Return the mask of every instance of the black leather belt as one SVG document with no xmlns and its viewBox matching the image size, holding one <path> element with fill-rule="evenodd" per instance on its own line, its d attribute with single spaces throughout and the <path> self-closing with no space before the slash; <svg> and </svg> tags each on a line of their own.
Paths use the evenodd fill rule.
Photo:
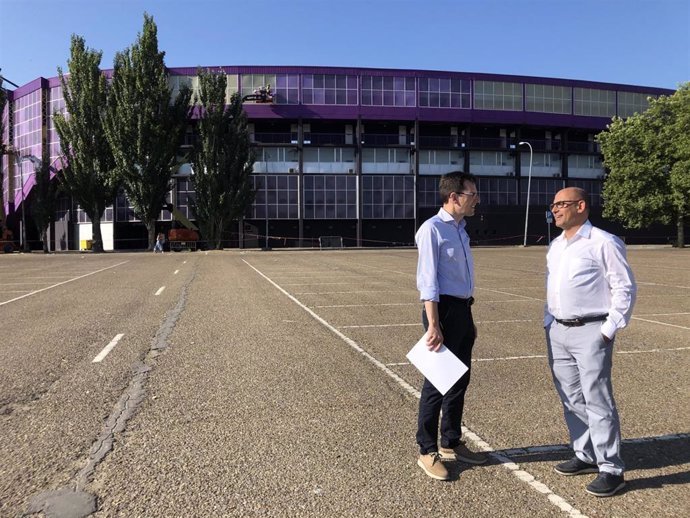
<svg viewBox="0 0 690 518">
<path fill-rule="evenodd" d="M 440 301 L 445 303 L 452 304 L 462 305 L 468 307 L 472 306 L 474 302 L 474 297 L 465 298 L 461 298 L 449 295 L 442 294 L 439 298 Z"/>
<path fill-rule="evenodd" d="M 591 316 L 577 318 L 573 319 L 555 319 L 558 323 L 567 327 L 579 327 L 591 322 L 604 321 L 608 318 L 608 314 L 601 315 Z"/>
</svg>

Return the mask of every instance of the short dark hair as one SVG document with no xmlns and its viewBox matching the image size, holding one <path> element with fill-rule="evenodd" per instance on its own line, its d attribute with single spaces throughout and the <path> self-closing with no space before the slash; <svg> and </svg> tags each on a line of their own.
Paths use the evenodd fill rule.
<svg viewBox="0 0 690 518">
<path fill-rule="evenodd" d="M 450 194 L 454 192 L 462 192 L 465 188 L 465 182 L 469 182 L 477 184 L 477 179 L 473 174 L 460 171 L 455 171 L 446 174 L 441 177 L 439 184 L 439 192 L 441 200 L 444 204 L 448 201 Z"/>
</svg>

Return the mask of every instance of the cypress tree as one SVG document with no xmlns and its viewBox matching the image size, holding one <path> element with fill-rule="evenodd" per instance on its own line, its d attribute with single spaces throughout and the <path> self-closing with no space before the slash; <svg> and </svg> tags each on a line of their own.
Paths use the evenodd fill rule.
<svg viewBox="0 0 690 518">
<path fill-rule="evenodd" d="M 64 158 L 60 179 L 65 189 L 76 201 L 92 222 L 92 252 L 103 252 L 101 228 L 100 224 L 105 208 L 114 201 L 116 190 L 113 174 L 114 163 L 112 154 L 105 134 L 101 115 L 107 103 L 108 90 L 106 77 L 100 69 L 101 52 L 86 48 L 84 38 L 73 34 L 71 41 L 71 56 L 68 62 L 69 78 L 64 76 L 62 70 L 57 68 L 63 91 L 66 114 L 56 113 L 53 117 Z"/>
<path fill-rule="evenodd" d="M 195 145 L 193 162 L 195 194 L 194 211 L 203 236 L 211 246 L 217 249 L 222 249 L 222 236 L 232 223 L 240 218 L 252 202 L 255 194 L 250 181 L 253 168 L 254 157 L 251 147 L 246 114 L 244 113 L 240 96 L 236 93 L 231 97 L 229 105 L 225 105 L 227 78 L 223 72 L 214 72 L 198 70 L 200 88 L 198 102 L 201 114 L 198 126 L 199 137 Z"/>
<path fill-rule="evenodd" d="M 47 232 L 49 225 L 55 221 L 57 206 L 57 199 L 59 194 L 60 186 L 57 178 L 51 180 L 51 175 L 48 150 L 44 148 L 43 157 L 38 163 L 34 163 L 35 171 L 35 185 L 32 190 L 30 196 L 30 204 L 32 216 L 41 238 L 44 253 L 50 253 Z"/>
<path fill-rule="evenodd" d="M 176 99 L 171 101 L 171 90 L 168 84 L 168 73 L 164 63 L 164 52 L 158 51 L 157 28 L 152 17 L 145 13 L 143 29 L 132 47 L 116 54 L 111 88 L 105 125 L 107 137 L 115 160 L 117 175 L 138 217 L 143 221 L 147 228 L 149 249 L 153 248 L 156 238 L 156 222 L 164 205 L 166 196 L 171 189 L 172 175 L 177 166 L 176 155 L 184 134 L 190 109 L 191 91 L 187 88 L 182 89 Z"/>
</svg>

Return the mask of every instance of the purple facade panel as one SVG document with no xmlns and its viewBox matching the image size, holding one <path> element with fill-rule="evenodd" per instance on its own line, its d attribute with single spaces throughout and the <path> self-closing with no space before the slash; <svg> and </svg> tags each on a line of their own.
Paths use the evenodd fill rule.
<svg viewBox="0 0 690 518">
<path fill-rule="evenodd" d="M 209 68 L 238 76 L 238 88 L 243 89 L 242 76 L 263 75 L 275 76 L 274 92 L 276 96 L 273 104 L 245 103 L 244 108 L 250 120 L 320 121 L 332 122 L 343 121 L 352 126 L 354 121 L 397 121 L 407 124 L 412 122 L 505 127 L 529 126 L 533 128 L 583 130 L 592 134 L 605 128 L 611 118 L 605 117 L 517 110 L 477 110 L 472 108 L 475 81 L 519 83 L 521 95 L 484 92 L 485 97 L 522 98 L 524 107 L 525 84 L 557 86 L 569 89 L 596 89 L 605 91 L 655 95 L 672 95 L 674 90 L 565 79 L 443 71 L 301 66 L 222 66 Z M 12 113 L 7 110 L 2 114 L 7 126 L 3 140 L 15 146 L 20 155 L 33 155 L 41 159 L 44 141 L 48 147 L 51 162 L 59 163 L 60 147 L 52 116 L 65 108 L 59 77 L 46 78 L 40 77 L 8 94 Z M 26 159 L 22 163 L 4 156 L 2 160 L 3 183 L 2 188 L 5 210 L 9 211 L 10 201 L 14 200 L 16 210 L 35 183 L 34 164 Z M 518 195 L 507 187 L 518 187 L 514 179 L 501 179 L 502 184 L 492 188 L 498 199 L 511 200 Z M 168 70 L 172 76 L 196 76 L 197 66 L 172 68 Z M 413 201 L 407 201 L 402 216 L 394 214 L 390 217 L 405 217 L 413 207 Z M 194 106 L 191 118 L 199 119 L 200 109 Z M 517 108 L 519 103 L 502 105 L 483 104 L 487 107 L 509 106 Z M 343 176 L 342 181 L 354 182 L 356 178 Z M 392 188 L 386 190 L 392 195 L 401 189 Z M 406 176 L 401 182 L 412 182 L 412 176 Z M 392 182 L 393 178 L 383 178 L 380 182 Z M 109 78 L 113 70 L 103 70 Z M 347 134 L 352 142 L 352 127 Z M 564 93 L 558 100 L 569 99 Z M 604 113 L 599 110 L 582 113 Z M 411 190 L 406 185 L 400 192 Z M 430 200 L 435 195 L 430 187 Z"/>
</svg>

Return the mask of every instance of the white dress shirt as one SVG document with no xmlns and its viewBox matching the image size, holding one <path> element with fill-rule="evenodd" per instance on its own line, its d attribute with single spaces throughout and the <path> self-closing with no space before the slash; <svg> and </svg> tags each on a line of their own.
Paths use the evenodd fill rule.
<svg viewBox="0 0 690 518">
<path fill-rule="evenodd" d="M 422 301 L 433 301 L 438 302 L 441 294 L 453 296 L 466 299 L 472 296 L 474 285 L 474 267 L 472 254 L 470 248 L 470 240 L 465 228 L 466 222 L 463 218 L 458 225 L 448 212 L 441 208 L 437 214 L 422 224 L 416 234 L 415 238 L 418 249 L 417 286 Z"/>
<path fill-rule="evenodd" d="M 547 269 L 546 273 L 547 295 L 544 316 L 544 327 L 548 326 L 554 319 L 568 319 L 607 314 L 609 315 L 601 327 L 602 334 L 609 338 L 613 338 L 618 330 L 624 328 L 630 320 L 636 296 L 636 285 L 633 274 L 627 262 L 625 246 L 619 238 L 593 226 L 587 220 L 571 239 L 567 240 L 563 233 L 551 243 L 547 256 Z"/>
</svg>

